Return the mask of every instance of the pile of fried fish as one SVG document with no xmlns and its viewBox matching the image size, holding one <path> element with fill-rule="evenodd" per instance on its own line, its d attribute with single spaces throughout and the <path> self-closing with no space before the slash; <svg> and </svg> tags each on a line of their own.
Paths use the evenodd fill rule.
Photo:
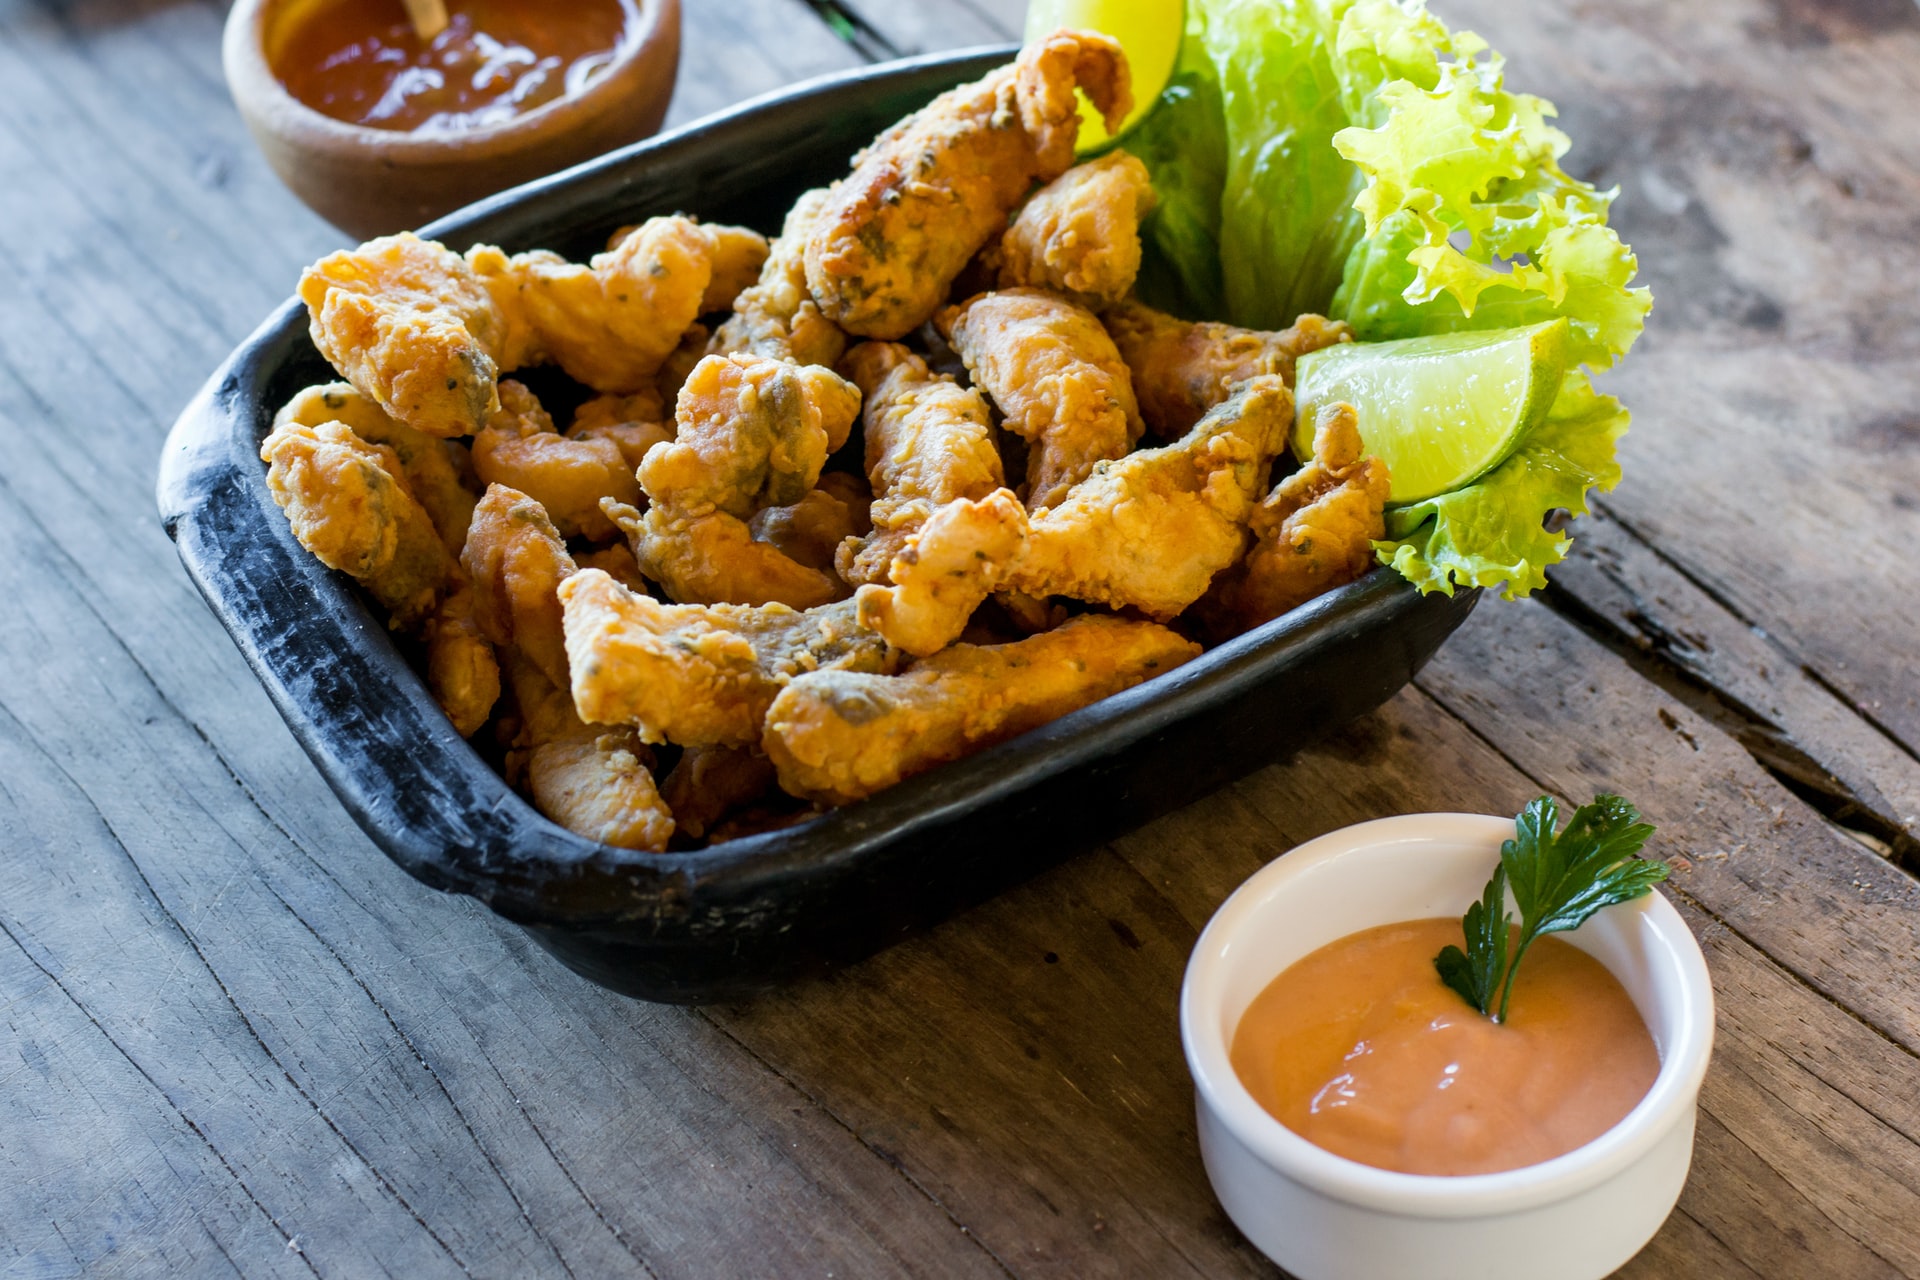
<svg viewBox="0 0 1920 1280">
<path fill-rule="evenodd" d="M 646 852 L 682 848 L 802 821 L 1142 682 L 1365 571 L 1389 486 L 1384 464 L 1363 454 L 1351 408 L 1334 405 L 1316 421 L 1314 459 L 1271 484 L 1290 432 L 1295 357 L 1351 337 L 1344 326 L 1309 314 L 1281 333 L 1178 320 L 1133 300 L 1142 220 L 1156 202 L 1144 165 L 1121 149 L 1075 166 L 1078 87 L 1115 126 L 1132 105 L 1125 56 L 1104 36 L 1062 30 L 900 122 L 856 156 L 849 176 L 798 199 L 777 238 L 675 215 L 621 229 L 590 263 L 478 245 L 464 255 L 403 233 L 316 262 L 300 282 L 316 345 L 345 381 L 305 389 L 281 410 L 261 449 L 271 490 L 307 550 L 357 580 L 423 654 L 429 687 L 460 733 L 490 747 L 509 780 L 555 822 L 595 841 Z M 592 392 L 563 429 L 513 372 L 545 364 Z"/>
</svg>

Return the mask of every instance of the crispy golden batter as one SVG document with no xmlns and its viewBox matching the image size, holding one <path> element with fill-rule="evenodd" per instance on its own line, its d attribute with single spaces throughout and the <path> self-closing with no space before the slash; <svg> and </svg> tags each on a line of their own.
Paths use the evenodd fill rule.
<svg viewBox="0 0 1920 1280">
<path fill-rule="evenodd" d="M 692 514 L 715 508 L 744 520 L 761 507 L 797 503 L 815 486 L 828 453 L 844 444 L 859 407 L 858 390 L 829 370 L 741 353 L 703 358 L 681 390 L 676 410 L 677 434 L 675 442 L 649 452 L 640 472 L 640 483 L 652 501 Z"/>
<path fill-rule="evenodd" d="M 707 223 L 703 228 L 709 233 L 711 244 L 711 278 L 701 303 L 701 314 L 732 310 L 740 293 L 754 283 L 768 255 L 769 247 L 766 238 L 749 228 Z M 640 224 L 629 224 L 618 229 L 610 236 L 606 246 L 609 251 L 617 249 L 627 238 L 640 229 Z"/>
<path fill-rule="evenodd" d="M 606 572 L 630 590 L 643 594 L 651 594 L 632 552 L 625 543 L 614 543 L 600 550 L 574 557 L 577 568 L 595 568 Z"/>
<path fill-rule="evenodd" d="M 668 400 L 655 388 L 649 387 L 638 392 L 624 395 L 612 394 L 597 395 L 582 403 L 576 411 L 569 429 L 570 433 L 599 430 L 620 425 L 668 423 L 672 420 Z"/>
<path fill-rule="evenodd" d="M 526 783 L 535 807 L 553 822 L 585 838 L 616 847 L 652 852 L 664 851 L 675 830 L 673 815 L 659 794 L 648 767 L 652 755 L 629 727 L 591 727 L 580 721 L 562 686 L 555 687 L 538 667 L 515 654 L 507 666 L 524 721 L 521 749 L 527 751 Z"/>
<path fill-rule="evenodd" d="M 1265 375 L 1244 384 L 1177 443 L 1103 463 L 1060 504 L 1033 516 L 1025 554 L 1008 581 L 1012 590 L 1036 596 L 1059 595 L 1118 608 L 1131 606 L 1160 621 L 1173 618 L 1204 593 L 1214 575 L 1238 559 L 1247 543 L 1247 522 L 1292 424 L 1292 399 L 1282 379 Z"/>
<path fill-rule="evenodd" d="M 851 600 L 801 612 L 777 604 L 762 607 L 665 605 L 626 590 L 604 572 L 584 570 L 560 585 L 575 704 L 582 717 L 595 724 L 633 724 L 646 742 L 671 741 L 684 746 L 748 746 L 758 742 L 765 711 L 782 686 L 799 674 L 822 669 L 887 670 L 895 659 L 883 640 L 858 625 Z"/>
<path fill-rule="evenodd" d="M 1198 654 L 1201 648 L 1160 625 L 1099 615 L 1075 617 L 1056 630 L 1013 643 L 993 646 L 954 645 L 894 676 L 828 671 L 795 678 L 774 700 L 766 718 L 765 745 L 786 791 L 825 804 L 847 804 L 933 767 L 1020 734 L 1180 665 Z"/>
<path fill-rule="evenodd" d="M 821 475 L 818 485 L 796 504 L 765 508 L 754 515 L 748 525 L 754 540 L 771 545 L 794 561 L 825 573 L 832 573 L 838 548 L 849 539 L 862 537 L 871 530 L 870 513 L 871 497 L 865 480 L 847 473 L 834 472 Z"/>
<path fill-rule="evenodd" d="M 734 811 L 761 799 L 775 786 L 775 772 L 771 762 L 762 754 L 750 748 L 711 747 L 687 749 L 662 783 L 662 794 L 672 811 L 679 832 L 690 837 L 701 838 Z"/>
<path fill-rule="evenodd" d="M 565 642 L 557 590 L 561 582 L 575 572 L 575 565 L 543 507 L 532 498 L 504 486 L 493 485 L 479 503 L 461 561 L 473 588 L 473 619 L 483 635 L 504 652 L 515 648 L 556 686 L 565 688 L 568 682 Z"/>
<path fill-rule="evenodd" d="M 841 366 L 862 391 L 865 463 L 875 497 L 870 512 L 873 531 L 857 544 L 841 548 L 836 564 L 842 577 L 851 584 L 886 583 L 889 565 L 937 508 L 960 498 L 983 499 L 1004 485 L 1002 463 L 994 442 L 989 410 L 980 393 L 930 371 L 926 363 L 903 346 L 891 343 L 864 343 L 850 351 Z"/>
<path fill-rule="evenodd" d="M 1362 443 L 1353 406 L 1343 403 L 1324 406 L 1316 420 L 1314 460 L 1278 484 L 1251 516 L 1254 544 L 1242 562 L 1220 576 L 1194 611 L 1210 638 L 1218 642 L 1270 620 L 1333 588 L 1358 578 L 1375 562 L 1373 543 L 1385 536 L 1383 509 L 1391 486 L 1387 466 L 1378 456 L 1362 457 Z"/>
<path fill-rule="evenodd" d="M 712 230 L 682 216 L 651 219 L 588 264 L 571 263 L 551 252 L 537 251 L 509 256 L 493 246 L 476 246 L 466 257 L 508 323 L 498 357 L 503 371 L 549 361 L 597 391 L 631 393 L 645 390 L 704 306 L 721 240 L 754 234 L 737 229 Z"/>
<path fill-rule="evenodd" d="M 999 289 L 1034 286 L 1062 292 L 1081 304 L 1095 309 L 1121 301 L 1131 291 L 1141 263 L 1140 223 L 1156 202 L 1146 165 L 1124 151 L 1117 150 L 1067 171 L 1029 198 L 1000 242 L 997 257 Z"/>
<path fill-rule="evenodd" d="M 1092 312 L 1038 289 L 1016 289 L 980 295 L 941 314 L 938 327 L 964 359 L 976 385 L 984 389 L 1005 416 L 1004 427 L 1029 442 L 1027 508 L 1037 512 L 1058 503 L 1102 461 L 1123 457 L 1143 430 L 1128 371 L 1113 343 Z"/>
<path fill-rule="evenodd" d="M 1300 316 L 1291 328 L 1276 332 L 1249 330 L 1218 323 L 1188 323 L 1130 300 L 1104 312 L 1102 318 L 1132 374 L 1143 418 L 1159 437 L 1172 438 L 1182 435 L 1210 409 L 1227 398 L 1237 384 L 1258 375 L 1278 375 L 1292 387 L 1297 357 L 1353 338 L 1348 325 L 1312 314 Z"/>
<path fill-rule="evenodd" d="M 655 503 L 642 515 L 636 508 L 609 502 L 605 511 L 628 538 L 641 573 L 661 586 L 667 597 L 678 603 L 758 605 L 777 603 L 802 610 L 845 597 L 850 589 L 834 575 L 794 561 L 776 546 L 754 540 L 748 523 L 728 513 L 710 508 L 691 516 L 675 507 Z"/>
<path fill-rule="evenodd" d="M 461 258 L 438 244 L 404 232 L 329 255 L 304 271 L 298 292 L 309 309 L 311 338 L 323 356 L 353 385 L 393 417 L 428 436 L 450 438 L 473 434 L 495 408 L 496 346 L 504 337 L 504 320 L 487 289 Z"/>
<path fill-rule="evenodd" d="M 267 483 L 276 503 L 285 511 L 296 538 L 324 564 L 353 576 L 391 616 L 392 627 L 413 629 L 433 611 L 456 566 L 430 517 L 401 480 L 404 470 L 394 449 L 363 440 L 343 422 L 328 422 L 313 426 L 289 420 L 274 428 L 261 444 L 260 457 L 269 464 Z"/>
<path fill-rule="evenodd" d="M 462 483 L 462 471 L 471 465 L 462 443 L 429 437 L 392 418 L 369 397 L 344 382 L 309 387 L 296 394 L 276 415 L 275 427 L 291 422 L 315 427 L 332 420 L 344 423 L 363 440 L 392 448 L 401 465 L 401 478 L 410 492 L 426 511 L 450 551 L 456 555 L 464 542 L 477 495 Z"/>
<path fill-rule="evenodd" d="M 706 350 L 713 355 L 743 351 L 802 364 L 834 365 L 846 346 L 846 335 L 820 312 L 807 287 L 805 262 L 806 246 L 827 199 L 828 191 L 824 187 L 804 193 L 786 215 L 781 235 L 774 241 L 756 282 L 734 301 L 734 314 L 715 331 Z"/>
<path fill-rule="evenodd" d="M 856 593 L 859 621 L 902 651 L 921 657 L 932 654 L 959 638 L 974 612 L 1007 575 L 1023 550 L 1028 530 L 1026 513 L 1010 490 L 1001 489 L 978 501 L 962 498 L 939 507 L 907 541 L 889 565 L 889 586 L 863 584 Z"/>
<path fill-rule="evenodd" d="M 1090 32 L 1061 31 L 1024 47 L 1015 63 L 943 95 L 886 132 L 855 158 L 854 171 L 831 190 L 805 250 L 807 285 L 825 315 L 850 333 L 871 338 L 900 339 L 933 315 L 946 299 L 951 282 L 988 239 L 1005 228 L 1007 216 L 1036 180 L 1048 181 L 1069 169 L 1078 132 L 1077 84 L 1115 128 L 1131 108 L 1132 98 L 1126 58 L 1113 40 Z"/>
<path fill-rule="evenodd" d="M 694 368 L 710 351 L 711 333 L 705 324 L 695 323 L 685 331 L 676 347 L 663 364 L 654 381 L 654 390 L 667 405 L 673 404 Z"/>
<path fill-rule="evenodd" d="M 473 441 L 473 467 L 484 484 L 504 486 L 530 496 L 543 505 L 562 536 L 581 536 L 599 542 L 615 537 L 615 528 L 600 508 L 601 498 L 636 504 L 641 494 L 632 467 L 615 438 L 561 436 L 533 394 L 511 379 L 499 383 L 500 409 Z"/>
<path fill-rule="evenodd" d="M 501 673 L 494 650 L 473 619 L 474 596 L 464 572 L 456 574 L 456 584 L 425 624 L 422 637 L 426 647 L 428 684 L 438 703 L 462 737 L 469 737 L 487 722 L 501 691 Z"/>
</svg>

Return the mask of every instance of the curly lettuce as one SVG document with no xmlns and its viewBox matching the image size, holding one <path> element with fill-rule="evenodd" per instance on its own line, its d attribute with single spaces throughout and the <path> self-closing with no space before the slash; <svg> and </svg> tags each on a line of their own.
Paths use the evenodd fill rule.
<svg viewBox="0 0 1920 1280">
<path fill-rule="evenodd" d="M 1503 329 L 1565 316 L 1573 333 L 1570 367 L 1554 410 L 1499 467 L 1459 490 L 1389 512 L 1388 540 L 1377 545 L 1380 558 L 1427 591 L 1503 584 L 1511 597 L 1544 586 L 1546 567 L 1565 557 L 1569 539 L 1543 527 L 1553 509 L 1585 512 L 1587 492 L 1618 483 L 1615 444 L 1629 422 L 1618 402 L 1594 392 L 1588 377 L 1615 364 L 1638 337 L 1652 300 L 1648 289 L 1632 287 L 1637 261 L 1605 220 L 1613 196 L 1567 175 L 1557 163 L 1569 145 L 1545 100 L 1505 89 L 1503 60 L 1472 32 L 1452 33 L 1417 0 L 1189 0 L 1186 38 L 1167 94 L 1126 143 L 1152 169 L 1162 205 L 1146 225 L 1142 296 L 1168 311 L 1279 329 L 1310 310 L 1346 320 L 1363 342 L 1469 329 Z"/>
</svg>

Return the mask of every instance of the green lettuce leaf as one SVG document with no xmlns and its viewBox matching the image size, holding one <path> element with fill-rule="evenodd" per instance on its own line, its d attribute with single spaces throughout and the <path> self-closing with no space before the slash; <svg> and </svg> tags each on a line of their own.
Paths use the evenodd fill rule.
<svg viewBox="0 0 1920 1280">
<path fill-rule="evenodd" d="M 1612 195 L 1570 177 L 1558 167 L 1569 140 L 1550 124 L 1552 104 L 1504 88 L 1502 60 L 1471 32 L 1452 33 L 1417 0 L 1189 0 L 1186 36 L 1168 95 L 1125 143 L 1151 169 L 1162 202 L 1144 229 L 1143 299 L 1177 313 L 1272 330 L 1309 311 L 1345 319 L 1364 342 L 1465 329 L 1505 329 L 1565 315 L 1573 328 L 1572 366 L 1554 415 L 1500 467 L 1460 491 L 1394 513 L 1380 557 L 1426 590 L 1505 583 L 1510 596 L 1543 586 L 1545 567 L 1564 557 L 1568 540 L 1541 527 L 1554 506 L 1584 512 L 1586 490 L 1618 481 L 1613 446 L 1628 424 L 1617 402 L 1594 394 L 1586 376 L 1615 364 L 1637 338 L 1652 300 L 1648 289 L 1630 287 L 1638 264 L 1605 220 Z"/>
<path fill-rule="evenodd" d="M 1575 516 L 1587 513 L 1587 491 L 1611 489 L 1621 477 L 1614 446 L 1628 428 L 1628 415 L 1617 399 L 1595 392 L 1587 378 L 1577 371 L 1568 375 L 1544 424 L 1523 440 L 1512 456 L 1478 480 L 1457 490 L 1388 511 L 1387 541 L 1374 544 L 1379 557 L 1424 591 L 1451 591 L 1455 585 L 1505 588 L 1506 598 L 1515 598 L 1546 585 L 1545 568 L 1565 558 L 1571 538 L 1544 528 L 1545 514 L 1562 507 Z"/>
</svg>

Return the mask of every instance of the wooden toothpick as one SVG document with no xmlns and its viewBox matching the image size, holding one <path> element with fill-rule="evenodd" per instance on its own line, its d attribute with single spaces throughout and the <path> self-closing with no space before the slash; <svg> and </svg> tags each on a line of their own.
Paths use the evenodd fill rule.
<svg viewBox="0 0 1920 1280">
<path fill-rule="evenodd" d="M 430 41 L 449 25 L 449 17 L 443 0 L 403 0 L 411 23 L 422 42 Z"/>
</svg>

